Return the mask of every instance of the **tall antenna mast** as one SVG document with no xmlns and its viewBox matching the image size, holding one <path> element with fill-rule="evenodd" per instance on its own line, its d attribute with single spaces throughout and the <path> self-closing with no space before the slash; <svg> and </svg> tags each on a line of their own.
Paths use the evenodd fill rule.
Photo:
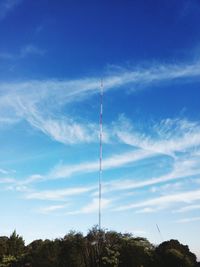
<svg viewBox="0 0 200 267">
<path fill-rule="evenodd" d="M 99 230 L 101 230 L 101 207 L 102 189 L 101 183 L 102 179 L 102 143 L 103 125 L 103 120 L 102 122 L 103 114 L 103 80 L 101 80 L 100 91 L 100 112 L 99 125 L 100 129 L 99 142 Z"/>
</svg>

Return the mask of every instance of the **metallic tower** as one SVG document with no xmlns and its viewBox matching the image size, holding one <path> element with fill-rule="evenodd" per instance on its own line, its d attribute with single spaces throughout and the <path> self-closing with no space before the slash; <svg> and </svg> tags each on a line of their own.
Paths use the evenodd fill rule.
<svg viewBox="0 0 200 267">
<path fill-rule="evenodd" d="M 99 126 L 99 230 L 101 230 L 101 207 L 102 189 L 102 156 L 102 145 L 103 127 L 103 119 L 102 121 L 103 115 L 103 80 L 101 80 L 100 91 L 100 109 Z"/>
</svg>

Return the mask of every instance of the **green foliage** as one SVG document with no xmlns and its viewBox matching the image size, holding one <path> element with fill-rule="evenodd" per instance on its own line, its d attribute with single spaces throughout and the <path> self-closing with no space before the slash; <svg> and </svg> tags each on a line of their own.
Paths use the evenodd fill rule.
<svg viewBox="0 0 200 267">
<path fill-rule="evenodd" d="M 178 240 L 172 240 L 161 243 L 156 249 L 157 261 L 157 265 L 160 266 L 166 267 L 168 266 L 175 267 L 179 266 L 184 267 L 190 267 L 197 266 L 196 257 L 189 249 L 187 245 L 184 245 L 180 244 Z"/>
<path fill-rule="evenodd" d="M 85 241 L 83 235 L 80 233 L 71 232 L 63 238 L 60 243 L 59 264 L 60 267 L 66 267 L 64 266 L 74 267 L 78 266 L 83 267 L 85 266 L 84 261 L 84 255 Z"/>
<path fill-rule="evenodd" d="M 53 240 L 35 240 L 27 246 L 24 245 L 24 240 L 14 231 L 10 237 L 0 237 L 0 267 L 170 267 L 196 267 L 200 266 L 197 262 L 196 257 L 189 249 L 188 246 L 180 244 L 178 240 L 172 240 L 164 242 L 155 248 L 147 239 L 139 237 L 135 237 L 130 234 L 123 234 L 112 231 L 99 231 L 97 227 L 93 227 L 85 237 L 82 233 L 76 232 L 70 232 L 62 238 Z"/>
<path fill-rule="evenodd" d="M 9 267 L 14 265 L 17 261 L 17 260 L 14 256 L 10 255 L 6 256 L 5 254 L 2 258 L 0 265 L 0 267 Z"/>
<path fill-rule="evenodd" d="M 30 264 L 33 267 L 38 267 L 59 266 L 58 264 L 59 246 L 59 242 L 61 242 L 57 240 L 53 241 L 48 240 L 48 239 L 43 241 L 40 239 L 41 240 L 36 240 L 32 242 L 32 243 L 28 245 L 26 250 L 27 252 L 25 259 L 26 257 L 26 262 Z"/>
<path fill-rule="evenodd" d="M 0 258 L 1 262 L 3 260 L 3 256 L 8 254 L 8 237 L 3 236 L 1 237 L 0 238 Z"/>
<path fill-rule="evenodd" d="M 128 267 L 147 266 L 151 266 L 152 257 L 154 249 L 152 245 L 147 239 L 143 238 L 135 238 L 131 236 L 124 236 L 122 240 L 121 252 L 120 263 L 119 267 Z"/>
<path fill-rule="evenodd" d="M 14 231 L 9 238 L 8 241 L 7 246 L 8 244 L 8 254 L 9 254 L 16 257 L 22 254 L 23 254 L 25 246 L 23 238 L 19 236 L 16 232 L 17 231 Z"/>
<path fill-rule="evenodd" d="M 119 265 L 119 257 L 120 253 L 115 248 L 110 246 L 111 245 L 107 245 L 104 250 L 104 252 L 102 258 L 102 265 L 106 267 L 118 267 Z"/>
</svg>

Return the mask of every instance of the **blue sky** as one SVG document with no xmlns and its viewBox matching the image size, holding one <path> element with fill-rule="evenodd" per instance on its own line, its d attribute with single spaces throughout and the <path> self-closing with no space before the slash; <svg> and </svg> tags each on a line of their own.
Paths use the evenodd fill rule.
<svg viewBox="0 0 200 267">
<path fill-rule="evenodd" d="M 101 77 L 104 81 L 103 112 L 103 161 L 102 224 L 104 228 L 145 236 L 156 245 L 162 241 L 156 228 L 158 224 L 164 239 L 177 238 L 198 254 L 199 248 L 200 200 L 200 111 L 199 103 L 200 95 L 200 5 L 199 1 L 136 1 L 58 1 L 5 0 L 0 2 L 0 155 L 0 189 L 1 235 L 8 235 L 15 229 L 24 237 L 27 243 L 37 238 L 50 238 L 61 237 L 71 229 L 79 230 L 85 232 L 98 222 L 98 174 L 99 142 L 99 95 Z"/>
</svg>

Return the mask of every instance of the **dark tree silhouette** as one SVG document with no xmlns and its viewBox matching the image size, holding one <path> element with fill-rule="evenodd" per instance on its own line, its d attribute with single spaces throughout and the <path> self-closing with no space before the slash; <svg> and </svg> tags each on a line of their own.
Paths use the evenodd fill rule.
<svg viewBox="0 0 200 267">
<path fill-rule="evenodd" d="M 198 263 L 195 255 L 190 251 L 188 246 L 182 244 L 177 240 L 170 240 L 162 243 L 156 247 L 150 243 L 146 238 L 136 237 L 130 234 L 124 234 L 113 231 L 99 231 L 97 227 L 93 227 L 84 237 L 82 233 L 76 232 L 70 232 L 62 238 L 53 240 L 36 240 L 25 247 L 23 238 L 14 231 L 10 237 L 0 236 L 0 267 L 196 267 L 200 266 L 200 263 Z"/>
</svg>

